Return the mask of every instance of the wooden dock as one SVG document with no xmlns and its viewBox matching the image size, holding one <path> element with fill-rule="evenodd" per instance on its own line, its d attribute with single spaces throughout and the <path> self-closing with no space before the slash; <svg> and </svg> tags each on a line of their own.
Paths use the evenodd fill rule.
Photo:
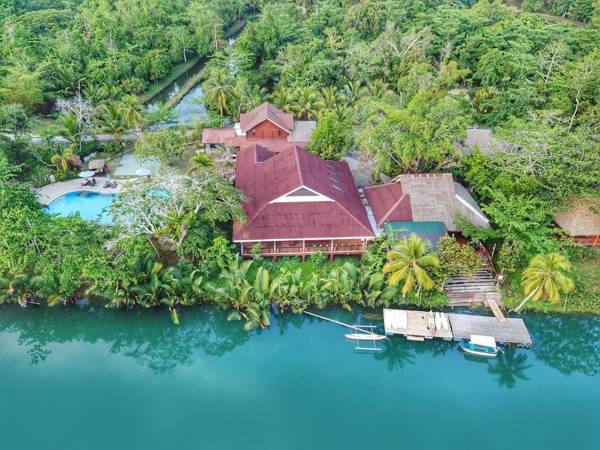
<svg viewBox="0 0 600 450">
<path fill-rule="evenodd" d="M 398 310 L 392 309 L 384 309 L 384 325 L 386 334 L 401 334 L 408 337 L 439 338 L 448 340 L 452 340 L 453 336 L 450 327 L 447 329 L 442 328 L 429 327 L 428 312 L 424 311 Z M 406 326 L 401 326 L 400 314 L 406 314 Z"/>
<path fill-rule="evenodd" d="M 455 340 L 468 339 L 472 335 L 480 335 L 493 336 L 499 344 L 515 344 L 530 347 L 532 343 L 529 333 L 522 319 L 518 318 L 512 318 L 499 321 L 494 317 L 462 314 L 448 314 L 452 328 L 453 335 Z"/>
<path fill-rule="evenodd" d="M 529 333 L 522 319 L 518 318 L 504 318 L 500 320 L 496 317 L 465 314 L 446 314 L 450 326 L 448 330 L 441 327 L 430 327 L 427 311 L 419 311 L 388 309 L 384 309 L 384 325 L 386 334 L 398 334 L 403 335 L 410 339 L 415 338 L 423 338 L 427 339 L 440 338 L 447 340 L 455 340 L 468 339 L 472 335 L 480 335 L 493 336 L 500 344 L 512 344 L 529 347 L 532 343 Z M 406 320 L 403 324 L 399 317 L 405 314 Z"/>
</svg>

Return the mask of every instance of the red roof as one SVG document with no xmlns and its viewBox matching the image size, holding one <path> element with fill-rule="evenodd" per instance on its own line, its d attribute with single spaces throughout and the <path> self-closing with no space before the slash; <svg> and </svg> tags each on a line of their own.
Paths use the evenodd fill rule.
<svg viewBox="0 0 600 450">
<path fill-rule="evenodd" d="M 403 192 L 401 184 L 395 182 L 382 185 L 368 187 L 363 190 L 378 225 L 382 226 L 385 221 L 413 221 L 412 211 L 409 194 Z"/>
<path fill-rule="evenodd" d="M 248 219 L 247 224 L 234 223 L 233 241 L 271 240 L 276 239 L 308 239 L 331 238 L 372 237 L 373 233 L 365 210 L 348 166 L 345 162 L 325 161 L 294 144 L 279 153 L 271 152 L 258 145 L 253 145 L 242 150 L 237 154 L 236 171 L 236 186 L 250 199 L 244 206 Z M 281 199 L 302 187 L 309 200 L 305 201 L 296 196 L 293 202 L 281 202 Z M 321 196 L 318 201 L 314 201 L 316 196 Z"/>
<path fill-rule="evenodd" d="M 202 130 L 202 144 L 223 144 L 228 145 L 225 141 L 235 138 L 235 130 L 233 125 L 217 128 L 206 128 Z"/>
<path fill-rule="evenodd" d="M 266 120 L 268 120 L 286 132 L 291 133 L 294 127 L 294 120 L 293 115 L 285 113 L 267 102 L 265 102 L 249 112 L 240 114 L 240 122 L 241 130 L 244 134 L 249 130 L 255 127 Z"/>
</svg>

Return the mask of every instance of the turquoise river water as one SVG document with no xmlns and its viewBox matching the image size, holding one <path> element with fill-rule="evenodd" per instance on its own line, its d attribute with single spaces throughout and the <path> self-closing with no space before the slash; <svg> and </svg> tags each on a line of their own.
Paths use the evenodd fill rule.
<svg viewBox="0 0 600 450">
<path fill-rule="evenodd" d="M 410 343 L 400 337 L 386 341 L 378 353 L 358 353 L 351 342 L 343 340 L 344 328 L 304 316 L 274 317 L 271 328 L 246 334 L 238 322 L 226 322 L 224 313 L 211 307 L 182 310 L 180 327 L 172 326 L 166 311 L 115 311 L 88 305 L 78 307 L 36 308 L 0 307 L 0 448 L 9 450 L 222 449 L 404 449 L 509 450 L 600 449 L 600 317 L 524 316 L 535 343 L 532 350 L 509 350 L 496 360 L 467 359 L 453 344 L 441 342 Z M 324 315 L 366 324 L 357 314 L 328 309 Z"/>
</svg>

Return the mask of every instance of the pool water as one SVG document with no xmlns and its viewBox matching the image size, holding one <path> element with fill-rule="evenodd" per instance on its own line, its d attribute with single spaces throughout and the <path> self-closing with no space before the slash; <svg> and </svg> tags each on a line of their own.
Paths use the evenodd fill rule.
<svg viewBox="0 0 600 450">
<path fill-rule="evenodd" d="M 112 218 L 108 209 L 115 200 L 118 194 L 104 194 L 89 192 L 72 192 L 59 197 L 50 203 L 44 210 L 48 214 L 57 214 L 62 217 L 79 214 L 82 219 L 90 221 L 96 221 L 102 224 L 112 224 Z"/>
<path fill-rule="evenodd" d="M 532 350 L 508 349 L 496 359 L 468 358 L 458 351 L 454 342 L 410 342 L 399 336 L 382 343 L 378 352 L 359 352 L 342 336 L 348 331 L 336 325 L 304 316 L 288 315 L 273 318 L 269 329 L 245 333 L 240 322 L 227 321 L 227 313 L 212 307 L 182 309 L 179 328 L 171 323 L 166 310 L 115 311 L 93 303 L 78 307 L 26 308 L 0 305 L 0 447 L 9 450 L 203 449 L 228 450 L 361 450 L 379 448 L 399 450 L 598 450 L 600 446 L 600 317 L 523 315 L 534 341 Z M 321 314 L 351 323 L 370 323 L 357 312 L 327 310 Z"/>
</svg>

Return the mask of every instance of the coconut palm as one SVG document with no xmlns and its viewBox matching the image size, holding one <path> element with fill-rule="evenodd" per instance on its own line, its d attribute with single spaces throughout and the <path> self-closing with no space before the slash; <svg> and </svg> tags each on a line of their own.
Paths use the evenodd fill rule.
<svg viewBox="0 0 600 450">
<path fill-rule="evenodd" d="M 210 167 L 214 167 L 214 162 L 212 158 L 200 150 L 196 150 L 195 155 L 189 160 L 190 164 L 189 173 L 198 173 Z"/>
<path fill-rule="evenodd" d="M 128 129 L 138 129 L 141 125 L 143 121 L 142 106 L 139 102 L 136 96 L 132 95 L 127 95 L 123 97 L 122 102 L 120 106 L 121 111 L 121 115 Z"/>
<path fill-rule="evenodd" d="M 57 122 L 59 126 L 57 130 L 55 131 L 55 135 L 59 136 L 63 138 L 69 142 L 72 146 L 77 147 L 81 147 L 81 141 L 83 137 L 83 130 L 81 126 L 76 117 L 72 114 L 66 114 L 60 116 Z"/>
<path fill-rule="evenodd" d="M 0 273 L 0 304 L 5 301 L 18 300 L 16 301 L 24 307 L 27 303 L 27 299 L 31 294 L 34 289 L 34 282 L 32 277 L 25 273 L 20 273 L 9 271 L 4 273 Z"/>
<path fill-rule="evenodd" d="M 333 86 L 329 86 L 321 90 L 321 103 L 324 109 L 330 110 L 334 110 L 341 106 L 345 104 L 345 98 L 342 92 L 339 91 L 337 87 Z"/>
<path fill-rule="evenodd" d="M 292 110 L 298 118 L 305 120 L 315 119 L 322 106 L 322 104 L 316 91 L 310 87 L 304 87 L 294 91 Z"/>
<path fill-rule="evenodd" d="M 410 238 L 405 238 L 399 241 L 395 247 L 387 253 L 387 262 L 383 267 L 383 274 L 389 274 L 388 283 L 391 286 L 397 286 L 402 280 L 404 283 L 401 291 L 404 296 L 416 288 L 420 297 L 422 290 L 428 290 L 434 288 L 434 282 L 428 274 L 427 269 L 439 266 L 439 259 L 435 253 L 430 252 L 430 245 L 428 241 L 424 241 L 415 234 L 411 234 Z"/>
<path fill-rule="evenodd" d="M 366 95 L 378 99 L 383 100 L 393 95 L 394 93 L 389 87 L 387 83 L 386 83 L 381 80 L 377 79 L 370 84 L 366 86 L 364 91 Z"/>
<path fill-rule="evenodd" d="M 59 172 L 66 172 L 74 165 L 76 160 L 76 156 L 71 149 L 65 149 L 59 154 L 52 155 L 50 159 L 52 164 L 54 164 Z"/>
<path fill-rule="evenodd" d="M 365 95 L 365 91 L 361 82 L 359 81 L 350 81 L 345 85 L 343 90 L 348 104 L 351 106 L 353 105 Z"/>
<path fill-rule="evenodd" d="M 562 293 L 566 294 L 575 290 L 574 281 L 564 273 L 570 270 L 571 266 L 568 260 L 563 256 L 556 253 L 552 253 L 547 255 L 540 254 L 531 259 L 527 268 L 523 271 L 521 285 L 522 285 L 525 298 L 513 311 L 519 312 L 529 300 L 537 301 L 543 298 L 547 298 L 552 302 L 558 302 Z"/>
<path fill-rule="evenodd" d="M 223 68 L 216 67 L 212 69 L 208 78 L 203 84 L 204 94 L 206 103 L 218 111 L 222 116 L 230 112 L 230 106 L 235 96 L 235 92 L 236 90 L 233 82 L 230 77 Z"/>
<path fill-rule="evenodd" d="M 111 134 L 118 145 L 120 143 L 121 135 L 127 131 L 128 127 L 123 114 L 122 105 L 115 102 L 111 102 L 102 106 L 100 118 L 100 123 L 102 131 Z"/>
<path fill-rule="evenodd" d="M 281 87 L 276 89 L 271 96 L 271 100 L 275 106 L 285 112 L 293 112 L 294 102 L 294 91 L 289 88 Z"/>
</svg>

